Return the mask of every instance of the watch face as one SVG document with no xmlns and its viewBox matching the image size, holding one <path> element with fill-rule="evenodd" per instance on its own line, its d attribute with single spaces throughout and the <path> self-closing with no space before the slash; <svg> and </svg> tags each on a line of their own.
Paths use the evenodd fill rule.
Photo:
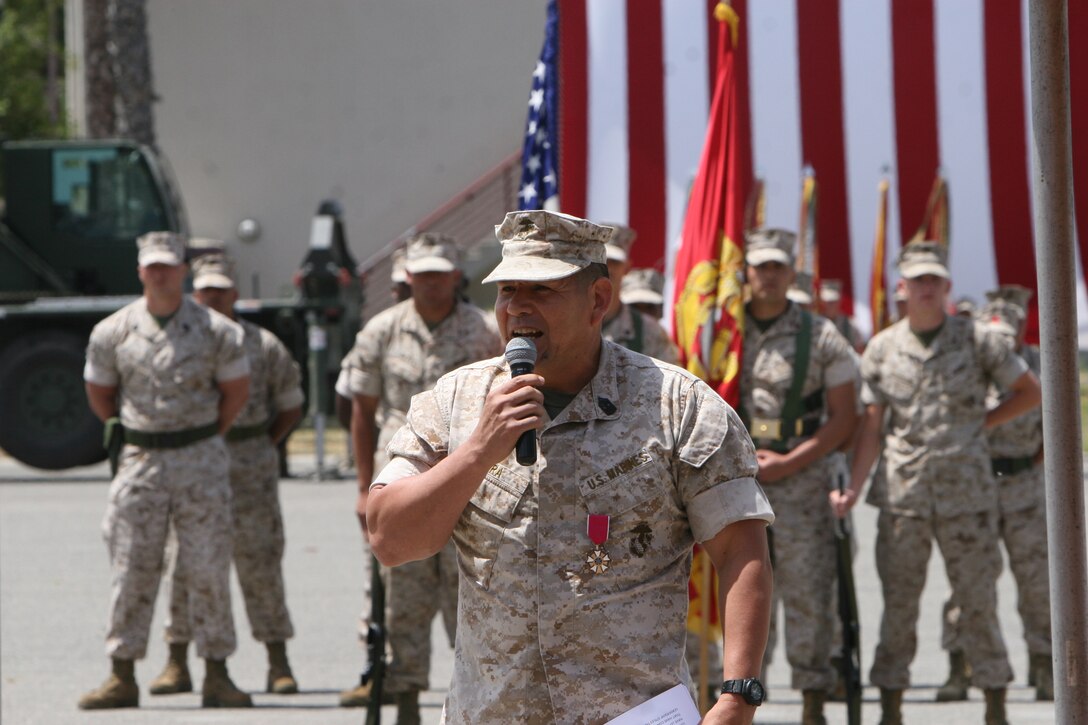
<svg viewBox="0 0 1088 725">
<path fill-rule="evenodd" d="M 764 697 L 764 689 L 761 683 L 757 680 L 752 680 L 749 685 L 749 692 L 751 699 L 758 703 L 763 701 Z"/>
</svg>

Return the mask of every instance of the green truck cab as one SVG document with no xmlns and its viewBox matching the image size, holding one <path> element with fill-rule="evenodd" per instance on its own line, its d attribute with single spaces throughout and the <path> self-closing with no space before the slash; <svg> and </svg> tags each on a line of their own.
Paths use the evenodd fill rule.
<svg viewBox="0 0 1088 725">
<path fill-rule="evenodd" d="M 27 465 L 53 471 L 103 461 L 102 426 L 87 405 L 82 377 L 86 345 L 93 325 L 139 296 L 135 239 L 146 232 L 160 230 L 189 234 L 183 203 L 165 159 L 148 147 L 124 140 L 7 142 L 1 148 L 5 198 L 0 203 L 0 449 Z M 327 408 L 333 397 L 325 392 L 340 350 L 330 346 L 313 355 L 308 340 L 350 341 L 357 324 L 361 288 L 341 231 L 337 245 L 319 251 L 320 264 L 313 264 L 314 250 L 310 250 L 299 276 L 299 298 L 279 300 L 242 300 L 237 307 L 239 314 L 274 331 L 302 364 L 308 396 Z M 322 371 L 315 379 L 308 367 Z"/>
</svg>

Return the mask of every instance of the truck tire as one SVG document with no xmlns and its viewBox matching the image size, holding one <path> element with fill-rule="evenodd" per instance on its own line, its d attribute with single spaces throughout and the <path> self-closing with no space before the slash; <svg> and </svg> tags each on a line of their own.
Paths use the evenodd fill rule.
<svg viewBox="0 0 1088 725">
<path fill-rule="evenodd" d="M 103 426 L 90 410 L 86 398 L 82 376 L 85 340 L 75 334 L 54 331 L 26 335 L 9 343 L 0 355 L 0 449 L 27 465 L 49 470 L 57 470 L 95 463 L 105 458 L 102 440 Z"/>
</svg>

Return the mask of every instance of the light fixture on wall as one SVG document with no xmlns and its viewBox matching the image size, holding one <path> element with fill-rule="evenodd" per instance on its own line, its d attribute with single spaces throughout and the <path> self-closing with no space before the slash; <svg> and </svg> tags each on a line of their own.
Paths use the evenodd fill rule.
<svg viewBox="0 0 1088 725">
<path fill-rule="evenodd" d="M 236 233 L 239 239 L 244 242 L 255 242 L 260 236 L 262 231 L 259 223 L 254 218 L 245 218 L 238 224 Z"/>
</svg>

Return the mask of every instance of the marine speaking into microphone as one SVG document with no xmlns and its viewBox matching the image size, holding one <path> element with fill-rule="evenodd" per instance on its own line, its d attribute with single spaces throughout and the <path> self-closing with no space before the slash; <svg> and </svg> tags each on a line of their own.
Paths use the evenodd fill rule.
<svg viewBox="0 0 1088 725">
<path fill-rule="evenodd" d="M 536 346 L 531 339 L 523 337 L 513 337 L 506 346 L 504 354 L 510 366 L 512 377 L 533 373 L 537 356 Z M 516 460 L 520 465 L 529 466 L 535 463 L 537 455 L 536 430 L 529 430 L 522 433 L 519 437 L 516 444 Z"/>
</svg>

